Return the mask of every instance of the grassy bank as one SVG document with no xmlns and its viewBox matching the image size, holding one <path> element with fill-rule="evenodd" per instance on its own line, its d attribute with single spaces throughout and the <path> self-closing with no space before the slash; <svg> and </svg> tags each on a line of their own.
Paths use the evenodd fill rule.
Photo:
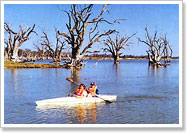
<svg viewBox="0 0 187 133">
<path fill-rule="evenodd" d="M 11 61 L 4 61 L 4 68 L 66 68 L 64 66 L 52 64 L 41 64 L 27 63 L 19 63 Z"/>
</svg>

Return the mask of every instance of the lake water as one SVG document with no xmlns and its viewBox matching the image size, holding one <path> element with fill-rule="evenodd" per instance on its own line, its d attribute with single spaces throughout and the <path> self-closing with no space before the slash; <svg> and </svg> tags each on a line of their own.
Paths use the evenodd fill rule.
<svg viewBox="0 0 187 133">
<path fill-rule="evenodd" d="M 38 124 L 42 123 L 51 124 L 78 124 L 82 123 L 89 124 L 179 124 L 179 61 L 175 60 L 171 62 L 171 65 L 166 68 L 165 67 L 159 68 L 150 67 L 147 60 L 121 60 L 118 66 L 114 65 L 112 60 L 105 60 L 99 61 L 96 66 L 95 64 L 98 60 L 88 60 L 85 68 L 80 70 L 56 69 L 5 69 L 4 72 L 4 118 L 5 124 Z M 113 103 L 109 104 L 102 103 L 98 104 L 82 105 L 71 107 L 38 108 L 35 103 L 35 101 L 45 99 L 61 97 L 64 97 L 76 90 L 77 86 L 71 83 L 66 80 L 67 77 L 72 77 L 77 83 L 84 83 L 88 87 L 91 82 L 96 82 L 101 94 L 117 95 L 117 101 Z"/>
</svg>

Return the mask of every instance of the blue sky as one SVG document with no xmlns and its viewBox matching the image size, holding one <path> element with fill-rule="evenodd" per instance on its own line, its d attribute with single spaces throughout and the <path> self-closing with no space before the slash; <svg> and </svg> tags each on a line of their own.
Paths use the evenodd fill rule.
<svg viewBox="0 0 187 133">
<path fill-rule="evenodd" d="M 122 18 L 127 20 L 121 22 L 120 24 L 108 25 L 104 23 L 100 24 L 99 28 L 101 32 L 105 30 L 105 31 L 109 29 L 114 29 L 118 30 L 121 36 L 130 35 L 137 32 L 136 36 L 131 39 L 131 41 L 133 44 L 121 52 L 126 55 L 146 55 L 146 51 L 147 47 L 146 44 L 138 43 L 137 38 L 145 39 L 145 31 L 144 29 L 146 25 L 150 31 L 150 35 L 153 35 L 155 30 L 157 30 L 159 35 L 161 34 L 163 35 L 167 33 L 167 37 L 169 42 L 173 49 L 173 56 L 179 56 L 179 5 L 175 4 L 112 4 L 107 7 L 110 8 L 110 13 L 105 13 L 104 16 L 107 19 L 111 21 L 117 18 Z M 42 4 L 5 4 L 4 11 L 4 22 L 10 23 L 13 30 L 17 31 L 20 25 L 25 25 L 30 27 L 34 24 L 36 24 L 35 31 L 41 36 L 41 28 L 45 28 L 48 34 L 50 40 L 52 44 L 55 44 L 55 28 L 58 28 L 60 31 L 67 32 L 66 26 L 65 25 L 68 21 L 67 15 L 63 12 L 58 9 L 58 5 L 62 9 L 68 10 L 70 7 L 70 5 Z M 33 43 L 37 43 L 40 38 L 33 34 L 30 40 L 24 43 L 21 48 L 27 48 L 34 49 Z M 98 15 L 103 5 L 94 5 L 93 12 L 93 16 Z M 94 50 L 103 48 L 104 45 L 97 43 L 89 50 Z M 84 47 L 88 42 L 88 35 L 87 33 L 84 43 Z"/>
</svg>

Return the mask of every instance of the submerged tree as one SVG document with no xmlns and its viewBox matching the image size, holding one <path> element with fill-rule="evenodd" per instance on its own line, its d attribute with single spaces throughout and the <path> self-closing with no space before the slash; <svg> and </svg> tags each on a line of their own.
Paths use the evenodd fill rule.
<svg viewBox="0 0 187 133">
<path fill-rule="evenodd" d="M 116 34 L 116 36 L 115 40 L 112 40 L 110 36 L 108 36 L 108 37 L 104 42 L 104 44 L 108 47 L 103 50 L 111 53 L 114 60 L 114 64 L 118 64 L 119 62 L 119 56 L 123 53 L 120 53 L 121 48 L 122 49 L 125 49 L 125 46 L 129 46 L 130 41 L 129 43 L 130 38 L 132 38 L 136 33 L 132 34 L 131 36 L 127 36 L 123 37 L 121 37 L 121 39 L 119 34 Z"/>
<path fill-rule="evenodd" d="M 154 37 L 151 37 L 149 34 L 147 27 L 145 27 L 146 36 L 146 40 L 141 40 L 139 37 L 138 40 L 139 41 L 147 45 L 148 46 L 148 50 L 146 51 L 148 55 L 149 63 L 149 64 L 158 65 L 163 65 L 161 62 L 161 58 L 164 58 L 164 65 L 167 65 L 167 63 L 169 63 L 172 56 L 172 49 L 167 39 L 167 34 L 164 35 L 166 36 L 159 36 L 158 38 L 157 34 L 157 30 L 156 32 L 155 30 Z"/>
<path fill-rule="evenodd" d="M 64 40 L 65 41 L 61 41 L 61 38 L 58 34 L 56 30 L 56 45 L 55 49 L 53 49 L 48 37 L 47 33 L 43 30 L 43 32 L 42 30 L 43 36 L 41 36 L 41 44 L 42 46 L 46 46 L 46 49 L 50 52 L 51 56 L 53 59 L 55 63 L 60 62 L 61 62 L 61 58 L 62 50 L 64 46 L 66 41 Z"/>
<path fill-rule="evenodd" d="M 71 61 L 69 65 L 72 66 L 77 67 L 81 66 L 81 60 L 86 52 L 94 43 L 99 42 L 101 37 L 109 35 L 117 31 L 113 30 L 108 30 L 102 33 L 101 34 L 98 30 L 98 27 L 99 23 L 103 22 L 107 24 L 119 23 L 117 19 L 112 22 L 110 22 L 107 20 L 103 18 L 103 14 L 107 11 L 109 11 L 106 8 L 107 5 L 103 5 L 103 7 L 99 15 L 96 16 L 91 18 L 94 4 L 86 5 L 83 6 L 74 4 L 72 6 L 71 4 L 71 9 L 68 11 L 64 11 L 68 16 L 69 21 L 66 25 L 67 29 L 68 29 L 68 33 L 58 32 L 58 33 L 66 38 L 69 45 L 70 43 L 71 47 L 71 51 L 72 55 L 71 57 Z M 81 48 L 85 39 L 86 30 L 87 30 L 89 26 L 91 26 L 89 29 L 89 40 L 88 44 L 84 47 L 82 51 L 81 52 Z"/>
<path fill-rule="evenodd" d="M 20 27 L 18 31 L 18 32 L 13 31 L 7 23 L 4 23 L 4 28 L 5 30 L 8 34 L 8 39 L 5 39 L 4 42 L 6 44 L 5 51 L 7 53 L 8 59 L 14 61 L 18 61 L 18 51 L 21 45 L 25 42 L 31 38 L 28 37 L 32 34 L 30 33 L 34 33 L 38 34 L 34 31 L 35 25 L 35 23 L 31 29 L 31 27 L 27 28 L 24 26 L 23 28 L 20 24 Z"/>
</svg>

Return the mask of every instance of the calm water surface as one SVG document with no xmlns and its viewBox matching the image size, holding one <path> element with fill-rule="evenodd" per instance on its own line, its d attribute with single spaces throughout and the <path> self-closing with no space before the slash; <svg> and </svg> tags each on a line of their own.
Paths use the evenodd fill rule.
<svg viewBox="0 0 187 133">
<path fill-rule="evenodd" d="M 82 123 L 89 124 L 107 124 L 111 123 L 120 124 L 174 124 L 179 123 L 179 61 L 173 61 L 171 66 L 160 68 L 149 67 L 147 61 L 143 60 L 122 60 L 118 66 L 114 65 L 112 60 L 105 60 L 99 61 L 97 65 L 94 66 L 97 60 L 88 60 L 86 68 L 79 70 L 55 69 L 4 69 L 4 100 L 5 124 L 37 124 L 41 123 L 62 124 L 78 124 Z M 117 95 L 117 102 L 109 104 L 101 103 L 103 104 L 94 104 L 82 105 L 71 107 L 36 108 L 35 101 L 45 99 L 60 97 L 64 97 L 76 90 L 77 86 L 70 83 L 65 79 L 68 77 L 72 77 L 77 83 L 85 83 L 88 88 L 90 82 L 95 81 L 102 94 L 108 94 Z"/>
</svg>

